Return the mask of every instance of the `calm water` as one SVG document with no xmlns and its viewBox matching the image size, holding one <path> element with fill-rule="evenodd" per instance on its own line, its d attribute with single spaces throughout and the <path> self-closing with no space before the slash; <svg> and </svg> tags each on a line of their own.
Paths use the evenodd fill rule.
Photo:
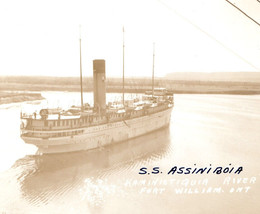
<svg viewBox="0 0 260 214">
<path fill-rule="evenodd" d="M 135 139 L 109 147 L 89 152 L 78 152 L 65 154 L 40 156 L 34 155 L 37 150 L 34 146 L 23 143 L 19 136 L 19 116 L 21 107 L 24 112 L 48 106 L 61 106 L 65 107 L 74 104 L 79 104 L 79 95 L 75 93 L 46 92 L 42 94 L 48 101 L 0 105 L 0 128 L 1 132 L 0 155 L 0 213 L 165 213 L 260 213 L 259 199 L 260 193 L 260 96 L 204 95 L 175 95 L 175 106 L 169 128 L 157 131 Z M 243 171 L 238 174 L 230 173 L 176 174 L 166 174 L 173 166 L 182 167 L 213 167 L 233 168 L 243 167 Z M 150 174 L 140 175 L 139 170 L 145 166 Z M 159 167 L 161 173 L 157 174 L 151 173 L 153 167 Z M 117 94 L 110 94 L 107 99 L 120 98 Z M 85 94 L 85 99 L 91 100 L 91 94 Z"/>
</svg>

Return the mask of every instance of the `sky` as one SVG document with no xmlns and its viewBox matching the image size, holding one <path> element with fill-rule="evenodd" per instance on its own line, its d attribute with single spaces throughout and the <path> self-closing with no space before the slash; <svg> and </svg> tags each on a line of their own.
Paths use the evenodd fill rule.
<svg viewBox="0 0 260 214">
<path fill-rule="evenodd" d="M 155 75 L 159 77 L 172 72 L 184 72 L 260 71 L 260 27 L 224 0 L 140 0 L 75 0 L 71 1 L 65 0 L 47 0 L 43 1 L 31 0 L 10 0 L 8 1 L 0 1 L 0 75 L 25 75 L 48 76 L 79 76 L 79 25 L 81 25 L 82 51 L 82 67 L 84 76 L 93 76 L 92 60 L 97 59 L 106 59 L 106 76 L 117 77 L 122 76 L 123 64 L 123 26 L 125 30 L 125 76 L 131 77 L 152 76 L 153 54 L 153 43 L 155 43 Z M 257 21 L 260 22 L 260 3 L 256 0 L 229 0 Z"/>
</svg>

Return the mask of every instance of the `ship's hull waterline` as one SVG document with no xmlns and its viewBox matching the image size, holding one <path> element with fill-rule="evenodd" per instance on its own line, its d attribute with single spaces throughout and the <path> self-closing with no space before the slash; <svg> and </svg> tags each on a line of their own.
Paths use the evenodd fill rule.
<svg viewBox="0 0 260 214">
<path fill-rule="evenodd" d="M 83 128 L 78 128 L 78 130 L 83 130 L 82 134 L 72 136 L 49 138 L 50 139 L 34 138 L 30 137 L 22 136 L 22 139 L 27 143 L 36 145 L 38 148 L 38 153 L 41 154 L 56 153 L 71 152 L 85 150 L 90 150 L 103 147 L 109 145 L 120 142 L 143 135 L 169 125 L 170 120 L 171 116 L 172 107 L 165 110 L 152 114 L 147 115 L 140 117 L 113 123 L 108 123 L 96 126 L 89 127 Z"/>
</svg>

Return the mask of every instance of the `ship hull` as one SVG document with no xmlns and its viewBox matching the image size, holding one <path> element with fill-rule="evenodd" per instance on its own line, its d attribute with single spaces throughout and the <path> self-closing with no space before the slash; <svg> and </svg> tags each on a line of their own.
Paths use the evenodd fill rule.
<svg viewBox="0 0 260 214">
<path fill-rule="evenodd" d="M 79 128 L 79 130 L 83 130 L 83 133 L 79 135 L 45 139 L 28 137 L 22 137 L 25 142 L 27 143 L 36 145 L 40 154 L 69 152 L 85 150 L 90 150 L 100 148 L 109 145 L 128 140 L 148 133 L 169 125 L 170 120 L 171 116 L 172 107 L 167 109 L 153 114 L 149 114 L 141 117 L 131 119 L 118 122 L 108 123 L 100 125 L 89 127 L 83 128 Z"/>
</svg>

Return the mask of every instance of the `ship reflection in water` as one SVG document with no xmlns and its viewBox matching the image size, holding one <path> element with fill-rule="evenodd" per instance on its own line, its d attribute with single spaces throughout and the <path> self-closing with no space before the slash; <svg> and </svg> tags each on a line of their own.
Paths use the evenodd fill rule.
<svg viewBox="0 0 260 214">
<path fill-rule="evenodd" d="M 63 199 L 69 199 L 67 206 L 71 208 L 75 202 L 83 201 L 88 203 L 91 206 L 98 207 L 104 198 L 100 196 L 101 192 L 98 188 L 106 188 L 106 191 L 115 191 L 116 182 L 113 178 L 113 185 L 106 184 L 106 186 L 102 186 L 112 174 L 120 172 L 116 177 L 126 177 L 129 171 L 133 167 L 140 162 L 147 162 L 161 158 L 167 154 L 167 149 L 170 144 L 169 128 L 164 128 L 146 135 L 124 142 L 107 147 L 90 151 L 85 151 L 68 153 L 34 156 L 30 156 L 17 160 L 12 168 L 15 169 L 17 167 L 24 169 L 22 176 L 18 178 L 21 188 L 22 194 L 26 199 L 28 203 L 37 205 L 46 204 L 55 200 L 58 204 Z M 60 211 L 64 210 L 64 203 L 63 207 Z"/>
</svg>

